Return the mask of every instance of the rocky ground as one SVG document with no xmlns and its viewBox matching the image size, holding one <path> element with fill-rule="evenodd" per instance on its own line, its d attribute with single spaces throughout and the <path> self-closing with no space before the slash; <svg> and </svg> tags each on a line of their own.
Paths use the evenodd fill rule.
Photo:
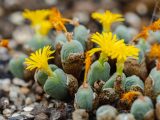
<svg viewBox="0 0 160 120">
<path fill-rule="evenodd" d="M 108 0 L 60 0 L 62 1 L 54 0 L 0 0 L 0 37 L 10 39 L 10 47 L 15 49 L 14 54 L 20 54 L 22 49 L 23 43 L 27 40 L 32 37 L 32 32 L 29 26 L 27 21 L 25 21 L 21 15 L 21 13 L 25 8 L 32 9 L 36 9 L 49 8 L 55 6 L 61 10 L 64 16 L 68 18 L 75 17 L 79 18 L 80 22 L 87 26 L 92 32 L 94 32 L 100 29 L 100 25 L 90 18 L 90 13 L 96 10 L 110 9 L 114 11 L 122 12 L 126 20 L 125 24 L 127 24 L 135 34 L 141 29 L 141 27 L 147 24 L 151 21 L 154 5 L 154 0 L 117 0 L 119 1 Z M 8 70 L 8 62 L 13 54 L 9 52 L 4 48 L 0 48 L 0 120 L 6 120 L 4 119 L 15 120 L 59 120 L 72 119 L 72 113 L 74 110 L 73 100 L 69 100 L 64 102 L 55 100 L 46 95 L 41 87 L 35 82 L 33 78 L 27 80 L 23 80 L 16 78 L 14 78 Z M 78 113 L 74 113 L 74 115 L 81 114 L 84 116 L 84 119 L 88 117 L 88 114 L 84 111 L 78 111 Z M 89 119 L 95 119 L 94 115 Z"/>
</svg>

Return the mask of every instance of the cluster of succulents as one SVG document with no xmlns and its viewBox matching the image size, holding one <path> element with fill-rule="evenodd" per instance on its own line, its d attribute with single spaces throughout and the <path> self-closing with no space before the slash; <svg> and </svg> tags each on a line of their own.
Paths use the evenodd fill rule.
<svg viewBox="0 0 160 120">
<path fill-rule="evenodd" d="M 26 79 L 25 74 L 26 71 L 30 71 L 34 72 L 34 78 L 43 88 L 45 92 L 54 99 L 61 100 L 74 99 L 74 103 L 75 109 L 84 109 L 88 111 L 96 110 L 96 116 L 97 120 L 121 120 L 125 117 L 128 120 L 137 120 L 150 119 L 151 116 L 154 116 L 154 108 L 152 100 L 157 100 L 157 112 L 159 109 L 159 105 L 160 85 L 160 44 L 153 45 L 146 41 L 149 35 L 149 31 L 154 31 L 160 30 L 160 20 L 156 21 L 149 26 L 145 28 L 134 38 L 125 25 L 120 25 L 113 31 L 111 26 L 115 22 L 122 22 L 124 19 L 121 14 L 116 14 L 109 11 L 102 13 L 98 13 L 96 12 L 92 14 L 93 18 L 102 24 L 102 32 L 98 32 L 91 34 L 89 30 L 85 26 L 80 24 L 76 19 L 70 20 L 72 19 L 63 18 L 60 12 L 55 7 L 50 10 L 34 10 L 36 11 L 25 10 L 22 16 L 31 21 L 31 26 L 34 31 L 34 38 L 27 43 L 31 51 L 27 55 L 23 55 L 10 59 L 9 66 L 10 72 L 16 77 Z M 147 72 L 150 60 L 156 61 L 156 66 L 150 71 Z M 96 47 L 89 49 L 87 42 L 91 35 L 91 40 L 95 45 Z M 74 28 L 70 33 L 65 26 L 66 23 L 72 24 Z M 128 114 L 117 114 L 122 110 L 126 110 Z M 49 38 L 48 33 L 50 33 L 55 35 L 54 39 Z M 117 67 L 113 74 L 111 74 L 111 69 Z M 159 117 L 158 111 L 156 116 Z M 84 74 L 84 81 L 82 77 Z"/>
</svg>

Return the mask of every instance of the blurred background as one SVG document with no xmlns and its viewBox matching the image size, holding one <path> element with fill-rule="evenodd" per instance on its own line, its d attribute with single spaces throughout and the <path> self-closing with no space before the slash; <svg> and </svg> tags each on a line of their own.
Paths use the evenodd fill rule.
<svg viewBox="0 0 160 120">
<path fill-rule="evenodd" d="M 140 30 L 142 26 L 148 25 L 150 23 L 152 16 L 154 10 L 155 2 L 154 0 L 0 0 L 0 38 L 5 38 L 12 39 L 10 38 L 16 39 L 20 39 L 17 37 L 26 38 L 24 37 L 29 37 L 28 24 L 29 26 L 28 21 L 25 21 L 21 14 L 24 9 L 33 9 L 31 10 L 39 9 L 43 9 L 47 8 L 56 7 L 62 12 L 63 16 L 67 17 L 68 18 L 72 18 L 76 17 L 79 18 L 80 22 L 85 25 L 93 32 L 97 31 L 98 22 L 95 25 L 95 21 L 94 21 L 90 18 L 90 14 L 95 11 L 104 11 L 107 9 L 112 10 L 110 11 L 115 12 L 121 13 L 123 14 L 126 20 L 124 24 L 128 26 L 131 26 L 133 29 Z M 17 33 L 18 35 L 20 30 L 22 32 L 21 36 L 17 36 Z"/>
</svg>

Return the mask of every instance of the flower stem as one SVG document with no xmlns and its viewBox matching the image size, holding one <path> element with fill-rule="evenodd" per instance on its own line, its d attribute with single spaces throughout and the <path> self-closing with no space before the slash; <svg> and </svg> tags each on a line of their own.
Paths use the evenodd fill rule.
<svg viewBox="0 0 160 120">
<path fill-rule="evenodd" d="M 118 75 L 122 76 L 124 67 L 124 62 L 118 62 L 116 63 L 117 71 L 116 69 L 117 75 Z"/>
<path fill-rule="evenodd" d="M 111 25 L 109 24 L 105 25 L 107 24 L 103 24 L 103 32 L 110 32 L 111 30 Z"/>
<path fill-rule="evenodd" d="M 48 76 L 52 76 L 53 74 L 53 72 L 49 66 L 48 66 L 46 70 L 45 71 Z"/>
<path fill-rule="evenodd" d="M 108 56 L 106 55 L 102 52 L 100 55 L 100 56 L 98 60 L 103 66 L 104 62 L 106 62 L 108 59 L 109 58 L 105 56 Z"/>
</svg>

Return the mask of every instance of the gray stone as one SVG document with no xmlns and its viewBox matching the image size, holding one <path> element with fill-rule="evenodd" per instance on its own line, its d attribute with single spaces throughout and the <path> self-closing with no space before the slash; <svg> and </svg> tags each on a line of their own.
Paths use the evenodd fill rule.
<svg viewBox="0 0 160 120">
<path fill-rule="evenodd" d="M 30 40 L 32 40 L 33 36 L 33 32 L 29 26 L 22 26 L 18 27 L 14 30 L 12 34 L 13 34 L 13 39 L 17 41 L 16 42 L 20 44 L 24 44 L 28 42 Z"/>
<path fill-rule="evenodd" d="M 0 107 L 1 109 L 5 109 L 9 106 L 9 102 L 8 98 L 2 97 L 0 100 Z"/>
<path fill-rule="evenodd" d="M 75 120 L 88 120 L 89 118 L 89 116 L 87 112 L 85 111 L 87 110 L 81 109 L 76 109 L 72 114 L 72 119 Z"/>
<path fill-rule="evenodd" d="M 33 110 L 33 107 L 27 106 L 28 107 L 24 107 L 23 109 L 25 112 L 29 112 Z"/>
<path fill-rule="evenodd" d="M 44 113 L 39 113 L 41 114 L 36 115 L 34 120 L 48 120 L 48 116 Z"/>
<path fill-rule="evenodd" d="M 9 92 L 10 90 L 11 80 L 7 78 L 5 79 L 0 79 L 0 89 L 6 91 L 4 92 Z"/>
<path fill-rule="evenodd" d="M 24 81 L 24 80 L 18 78 L 14 78 L 13 80 L 13 84 L 20 86 L 27 87 L 29 84 L 25 82 Z"/>
<path fill-rule="evenodd" d="M 12 111 L 9 109 L 4 109 L 3 111 L 3 115 L 7 117 L 11 116 Z"/>
<path fill-rule="evenodd" d="M 33 101 L 32 100 L 30 97 L 27 97 L 25 100 L 25 104 L 28 105 L 32 104 Z"/>
</svg>

